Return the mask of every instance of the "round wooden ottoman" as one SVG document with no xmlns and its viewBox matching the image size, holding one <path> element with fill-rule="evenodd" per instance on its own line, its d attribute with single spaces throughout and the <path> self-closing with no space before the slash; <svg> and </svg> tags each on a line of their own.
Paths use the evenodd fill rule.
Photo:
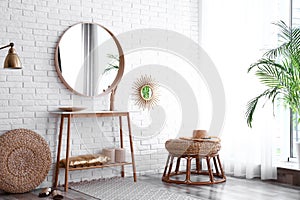
<svg viewBox="0 0 300 200">
<path fill-rule="evenodd" d="M 165 142 L 165 146 L 169 153 L 164 171 L 162 178 L 162 181 L 170 183 L 183 184 L 200 185 L 204 185 L 220 183 L 226 181 L 226 177 L 224 173 L 218 153 L 221 147 L 220 140 L 218 137 L 209 137 L 211 138 L 203 139 L 187 138 L 171 139 Z M 191 175 L 205 175 L 209 177 L 208 180 L 199 180 L 200 178 L 195 181 L 191 181 Z M 181 159 L 186 159 L 186 169 L 180 172 L 180 165 Z M 207 167 L 206 171 L 202 169 L 202 159 L 205 159 Z M 196 169 L 192 170 L 191 165 L 193 159 L 195 159 Z M 180 181 L 180 175 L 185 174 L 185 179 Z M 174 171 L 173 169 L 173 164 L 176 158 L 176 166 Z"/>
</svg>

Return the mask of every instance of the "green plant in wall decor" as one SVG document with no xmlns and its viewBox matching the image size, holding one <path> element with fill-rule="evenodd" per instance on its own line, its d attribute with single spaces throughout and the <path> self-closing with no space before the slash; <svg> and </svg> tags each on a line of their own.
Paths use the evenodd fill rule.
<svg viewBox="0 0 300 200">
<path fill-rule="evenodd" d="M 142 76 L 134 82 L 133 88 L 134 92 L 133 94 L 135 98 L 135 103 L 139 108 L 146 109 L 150 109 L 157 104 L 159 100 L 158 97 L 158 83 L 150 76 L 144 75 L 146 76 Z"/>
<path fill-rule="evenodd" d="M 246 116 L 248 126 L 252 128 L 253 115 L 258 103 L 260 99 L 270 100 L 274 107 L 277 100 L 281 102 L 295 113 L 300 115 L 300 28 L 296 28 L 288 27 L 282 20 L 274 24 L 279 27 L 280 31 L 279 35 L 281 45 L 276 48 L 267 51 L 263 56 L 263 57 L 249 67 L 248 72 L 255 70 L 255 74 L 266 88 L 261 94 L 249 101 L 247 105 Z M 300 124 L 300 121 L 296 122 Z"/>
</svg>

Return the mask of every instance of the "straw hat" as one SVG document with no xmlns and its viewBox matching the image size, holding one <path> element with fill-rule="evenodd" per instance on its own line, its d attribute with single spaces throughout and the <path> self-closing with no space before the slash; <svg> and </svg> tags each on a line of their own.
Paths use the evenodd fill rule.
<svg viewBox="0 0 300 200">
<path fill-rule="evenodd" d="M 0 189 L 10 193 L 22 193 L 27 192 L 34 189 L 42 183 L 46 177 L 50 169 L 51 161 L 51 154 L 50 149 L 47 143 L 41 136 L 34 132 L 30 130 L 24 129 L 16 129 L 7 132 L 0 136 Z"/>
<path fill-rule="evenodd" d="M 207 131 L 205 130 L 193 130 L 193 138 L 203 138 L 207 137 Z"/>
</svg>

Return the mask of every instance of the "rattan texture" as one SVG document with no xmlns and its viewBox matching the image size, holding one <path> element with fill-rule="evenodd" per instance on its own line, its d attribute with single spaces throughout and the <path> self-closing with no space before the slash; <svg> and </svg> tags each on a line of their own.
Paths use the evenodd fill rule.
<svg viewBox="0 0 300 200">
<path fill-rule="evenodd" d="M 212 156 L 217 154 L 221 148 L 220 139 L 216 138 L 212 138 L 214 139 L 203 139 L 196 141 L 198 140 L 189 139 L 191 140 L 183 139 L 171 139 L 167 141 L 166 140 L 165 146 L 169 153 L 173 155 L 174 156 L 198 156 L 203 157 L 208 156 Z"/>
<path fill-rule="evenodd" d="M 22 193 L 30 191 L 34 189 L 42 183 L 45 179 L 50 169 L 51 163 L 51 152 L 49 147 L 46 141 L 39 135 L 33 131 L 26 129 L 14 129 L 0 136 L 0 189 L 10 193 Z"/>
</svg>

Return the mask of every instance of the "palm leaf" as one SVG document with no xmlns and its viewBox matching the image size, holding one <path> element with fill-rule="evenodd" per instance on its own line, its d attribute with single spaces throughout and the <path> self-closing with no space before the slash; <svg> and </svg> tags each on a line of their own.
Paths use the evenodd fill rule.
<svg viewBox="0 0 300 200">
<path fill-rule="evenodd" d="M 247 123 L 249 127 L 252 127 L 253 116 L 256 109 L 258 103 L 261 98 L 265 98 L 267 100 L 271 100 L 273 107 L 274 112 L 274 105 L 278 95 L 280 96 L 286 106 L 292 109 L 293 112 L 300 114 L 300 28 L 291 28 L 286 25 L 282 20 L 274 24 L 279 27 L 280 33 L 278 34 L 281 44 L 276 48 L 267 51 L 263 56 L 263 57 L 256 62 L 250 65 L 248 69 L 248 73 L 253 70 L 255 70 L 255 74 L 258 78 L 262 84 L 264 84 L 267 88 L 263 93 L 252 99 L 247 103 L 247 109 L 245 115 L 247 119 Z"/>
<path fill-rule="evenodd" d="M 261 98 L 271 99 L 272 101 L 272 103 L 274 103 L 276 98 L 279 93 L 280 95 L 279 89 L 277 88 L 273 88 L 272 90 L 268 89 L 266 90 L 261 94 L 254 98 L 248 102 L 246 107 L 247 107 L 246 111 L 245 116 L 247 120 L 247 123 L 249 127 L 252 127 L 253 117 L 255 111 L 258 103 Z"/>
</svg>

